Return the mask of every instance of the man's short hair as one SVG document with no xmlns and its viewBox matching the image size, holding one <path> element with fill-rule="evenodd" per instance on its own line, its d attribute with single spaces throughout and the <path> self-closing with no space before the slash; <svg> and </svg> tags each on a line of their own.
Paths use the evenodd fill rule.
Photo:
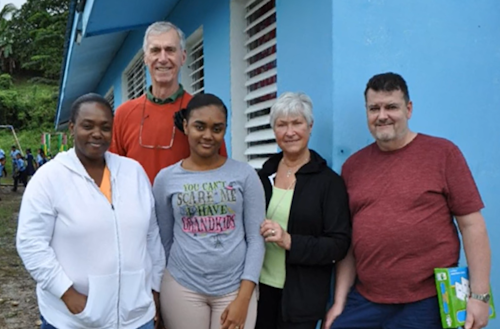
<svg viewBox="0 0 500 329">
<path fill-rule="evenodd" d="M 147 50 L 147 44 L 149 35 L 158 35 L 169 31 L 173 29 L 177 32 L 180 42 L 181 51 L 185 51 L 186 41 L 185 36 L 181 29 L 175 25 L 169 22 L 164 21 L 160 21 L 152 24 L 148 27 L 145 33 L 143 41 L 143 50 L 145 54 Z"/>
<path fill-rule="evenodd" d="M 375 75 L 369 80 L 364 91 L 365 101 L 368 90 L 370 89 L 376 92 L 382 91 L 389 92 L 400 90 L 403 94 L 406 103 L 408 103 L 410 99 L 408 88 L 406 82 L 400 74 L 389 72 Z"/>
</svg>

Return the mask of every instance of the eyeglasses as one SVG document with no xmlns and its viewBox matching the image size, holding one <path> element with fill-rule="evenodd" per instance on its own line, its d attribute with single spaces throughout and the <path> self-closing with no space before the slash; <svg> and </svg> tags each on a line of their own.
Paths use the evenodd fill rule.
<svg viewBox="0 0 500 329">
<path fill-rule="evenodd" d="M 176 127 L 174 123 L 173 125 L 172 132 L 170 143 L 168 146 L 156 145 L 147 145 L 143 144 L 142 140 L 143 130 L 145 119 L 149 117 L 149 115 L 145 116 L 145 110 L 147 97 L 145 97 L 143 105 L 141 122 L 139 134 L 139 145 L 144 148 L 153 149 L 161 149 L 166 150 L 172 148 L 174 142 L 175 136 Z M 181 98 L 179 106 L 179 110 L 181 109 L 183 102 L 184 92 Z"/>
</svg>

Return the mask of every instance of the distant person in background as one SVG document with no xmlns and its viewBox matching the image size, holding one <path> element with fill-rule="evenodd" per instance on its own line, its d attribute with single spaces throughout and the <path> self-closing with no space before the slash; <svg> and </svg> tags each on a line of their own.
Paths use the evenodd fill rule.
<svg viewBox="0 0 500 329">
<path fill-rule="evenodd" d="M 1 181 L 2 176 L 6 176 L 5 165 L 5 153 L 1 148 L 0 151 L 0 183 Z M 5 172 L 5 175 L 2 174 Z M 0 199 L 1 201 L 1 197 Z"/>
<path fill-rule="evenodd" d="M 25 188 L 27 185 L 27 174 L 26 165 L 23 157 L 19 151 L 16 155 L 16 158 L 13 166 L 14 180 L 14 186 L 12 190 L 12 191 L 16 193 L 19 182 L 22 182 Z"/>
<path fill-rule="evenodd" d="M 48 161 L 45 154 L 44 150 L 41 147 L 38 151 L 37 158 L 37 163 L 38 167 L 40 167 Z"/>
<path fill-rule="evenodd" d="M 1 165 L 0 172 L 0 177 L 2 177 L 2 172 L 3 174 L 3 176 L 6 177 L 7 175 L 7 171 L 5 167 L 6 157 L 5 151 L 4 150 L 0 148 L 0 167 Z"/>
<path fill-rule="evenodd" d="M 31 149 L 29 148 L 27 149 L 26 150 L 26 173 L 27 177 L 31 176 L 35 173 L 37 165 L 31 152 Z"/>
<path fill-rule="evenodd" d="M 10 157 L 11 155 L 12 167 L 12 177 L 14 177 L 15 171 L 16 166 L 17 154 L 20 154 L 20 152 L 14 144 L 11 148 Z"/>
</svg>

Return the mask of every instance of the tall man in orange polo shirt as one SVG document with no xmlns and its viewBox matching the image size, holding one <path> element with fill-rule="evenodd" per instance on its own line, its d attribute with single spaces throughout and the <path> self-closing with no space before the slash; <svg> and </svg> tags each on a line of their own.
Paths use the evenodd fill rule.
<svg viewBox="0 0 500 329">
<path fill-rule="evenodd" d="M 127 101 L 118 107 L 115 114 L 112 145 L 110 150 L 115 153 L 135 159 L 142 165 L 152 183 L 160 170 L 187 157 L 190 153 L 188 141 L 184 133 L 176 129 L 174 122 L 174 113 L 186 107 L 192 96 L 184 90 L 178 79 L 180 69 L 186 60 L 185 39 L 184 33 L 172 23 L 166 22 L 156 22 L 149 26 L 145 33 L 143 45 L 144 61 L 151 77 L 152 83 L 145 94 L 135 99 Z M 220 152 L 226 156 L 225 144 Z"/>
</svg>

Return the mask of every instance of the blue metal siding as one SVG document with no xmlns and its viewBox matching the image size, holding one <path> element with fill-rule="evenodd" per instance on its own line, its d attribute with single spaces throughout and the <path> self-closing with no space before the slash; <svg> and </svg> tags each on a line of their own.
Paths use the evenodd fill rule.
<svg viewBox="0 0 500 329">
<path fill-rule="evenodd" d="M 333 41 L 331 25 L 332 21 L 332 2 L 323 0 L 315 2 L 313 6 L 309 0 L 276 0 L 277 16 L 277 45 L 278 95 L 287 91 L 301 91 L 306 93 L 312 98 L 313 104 L 314 125 L 310 142 L 310 146 L 322 155 L 331 165 L 333 142 L 333 137 L 331 132 L 333 124 L 333 112 L 335 108 L 332 103 L 332 85 L 334 81 L 334 69 L 332 61 Z"/>
<path fill-rule="evenodd" d="M 500 110 L 500 18 L 500 2 L 493 0 L 474 1 L 464 0 L 458 6 L 454 0 L 431 1 L 408 0 L 403 3 L 397 0 L 362 0 L 340 1 L 318 0 L 312 5 L 308 0 L 277 0 L 278 76 L 278 93 L 286 91 L 304 91 L 313 98 L 315 119 L 311 147 L 319 151 L 338 172 L 348 156 L 373 141 L 366 125 L 363 92 L 367 81 L 374 74 L 390 71 L 399 72 L 407 80 L 414 105 L 414 113 L 409 125 L 415 131 L 448 138 L 461 148 L 470 166 L 486 206 L 483 212 L 486 219 L 493 251 L 492 285 L 495 296 L 500 296 L 500 225 L 495 216 L 500 213 L 498 198 L 500 187 Z M 204 28 L 206 91 L 219 95 L 230 106 L 229 0 L 204 1 L 200 0 L 181 0 L 167 18 L 180 26 L 188 36 L 202 24 Z M 111 85 L 115 85 L 115 103 L 121 103 L 117 93 L 121 93 L 121 73 L 140 47 L 144 29 L 130 34 L 100 84 L 99 91 L 104 94 Z M 490 323 L 489 328 L 500 328 L 497 320 Z M 229 133 L 225 141 L 231 146 Z"/>
<path fill-rule="evenodd" d="M 98 85 L 97 92 L 102 95 L 105 95 L 108 90 L 114 86 L 115 108 L 125 101 L 123 98 L 123 87 L 124 81 L 122 81 L 122 75 L 124 71 L 129 64 L 142 47 L 143 38 L 146 28 L 136 30 L 129 32 L 122 45 L 116 54 L 112 62 L 109 66 L 103 78 Z"/>
</svg>

